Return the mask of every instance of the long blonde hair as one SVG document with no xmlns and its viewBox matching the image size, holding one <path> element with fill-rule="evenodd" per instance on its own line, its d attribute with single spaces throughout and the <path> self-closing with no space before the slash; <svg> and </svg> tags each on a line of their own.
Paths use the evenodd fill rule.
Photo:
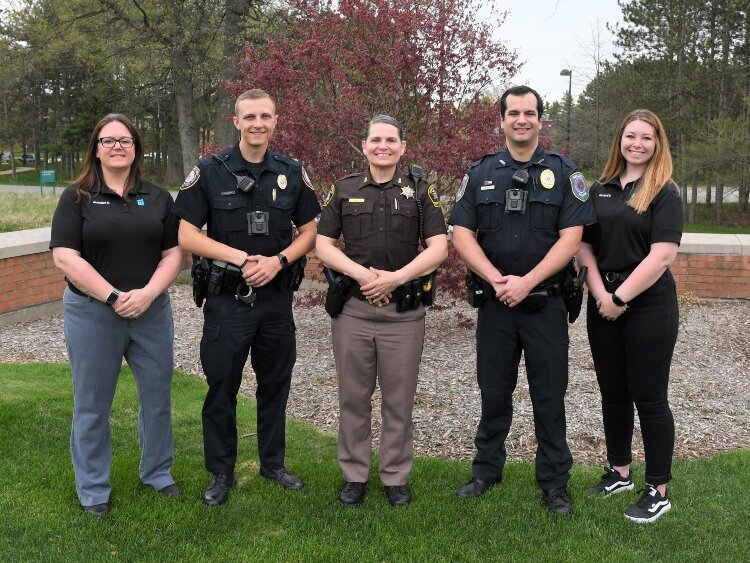
<svg viewBox="0 0 750 563">
<path fill-rule="evenodd" d="M 671 179 L 673 167 L 668 140 L 664 126 L 658 116 L 649 110 L 643 109 L 636 109 L 631 112 L 623 119 L 613 140 L 604 170 L 600 178 L 600 182 L 606 183 L 621 175 L 625 171 L 627 163 L 621 151 L 621 141 L 626 126 L 633 121 L 640 120 L 650 124 L 655 132 L 655 151 L 647 165 L 646 170 L 638 181 L 635 193 L 627 203 L 639 213 L 645 212 L 656 195 Z"/>
</svg>

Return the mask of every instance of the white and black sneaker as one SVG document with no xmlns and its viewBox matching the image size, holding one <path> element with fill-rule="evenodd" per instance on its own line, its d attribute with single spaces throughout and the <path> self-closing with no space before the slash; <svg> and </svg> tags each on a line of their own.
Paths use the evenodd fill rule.
<svg viewBox="0 0 750 563">
<path fill-rule="evenodd" d="M 622 477 L 618 471 L 612 468 L 605 467 L 605 472 L 600 481 L 597 485 L 586 489 L 586 493 L 593 495 L 604 497 L 622 492 L 632 490 L 634 487 L 630 473 L 627 477 Z"/>
<path fill-rule="evenodd" d="M 657 488 L 650 485 L 646 485 L 641 498 L 634 504 L 627 509 L 624 514 L 625 518 L 638 523 L 649 523 L 655 521 L 662 515 L 671 509 L 671 504 L 666 494 L 663 496 L 658 492 Z"/>
</svg>

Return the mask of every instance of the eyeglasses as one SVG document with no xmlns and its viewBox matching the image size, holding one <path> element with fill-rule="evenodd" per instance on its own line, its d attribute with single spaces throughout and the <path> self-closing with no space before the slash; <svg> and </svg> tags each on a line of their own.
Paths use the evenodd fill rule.
<svg viewBox="0 0 750 563">
<path fill-rule="evenodd" d="M 119 142 L 120 146 L 124 149 L 130 148 L 134 146 L 134 138 L 130 137 L 115 138 L 111 137 L 101 137 L 98 141 L 103 147 L 108 148 L 112 148 Z"/>
</svg>

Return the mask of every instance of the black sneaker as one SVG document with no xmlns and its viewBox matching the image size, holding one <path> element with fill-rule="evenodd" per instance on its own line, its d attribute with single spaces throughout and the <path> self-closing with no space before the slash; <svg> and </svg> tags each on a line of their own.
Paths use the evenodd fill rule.
<svg viewBox="0 0 750 563">
<path fill-rule="evenodd" d="M 604 467 L 605 472 L 600 481 L 597 485 L 586 489 L 587 494 L 605 497 L 634 489 L 632 478 L 630 474 L 626 477 L 622 477 L 618 471 L 612 468 Z"/>
<path fill-rule="evenodd" d="M 627 509 L 624 514 L 625 518 L 638 523 L 649 523 L 655 521 L 662 515 L 671 509 L 671 504 L 666 494 L 663 496 L 659 493 L 657 488 L 647 484 L 643 490 L 638 492 L 643 492 L 642 497 L 634 504 Z"/>
<path fill-rule="evenodd" d="M 566 487 L 542 490 L 542 500 L 548 509 L 552 514 L 558 514 L 568 516 L 572 514 L 573 510 L 571 502 Z"/>
</svg>

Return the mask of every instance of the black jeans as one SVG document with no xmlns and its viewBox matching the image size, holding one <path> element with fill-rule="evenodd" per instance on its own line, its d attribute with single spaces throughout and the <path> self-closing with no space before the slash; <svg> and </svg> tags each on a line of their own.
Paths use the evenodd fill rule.
<svg viewBox="0 0 750 563">
<path fill-rule="evenodd" d="M 611 465 L 623 466 L 632 463 L 632 440 L 634 421 L 634 404 L 638 411 L 645 450 L 646 468 L 645 481 L 654 486 L 666 483 L 671 479 L 671 468 L 674 446 L 674 420 L 668 401 L 668 385 L 671 362 L 678 331 L 678 308 L 675 285 L 671 274 L 668 270 L 658 281 L 628 304 L 628 308 L 616 321 L 609 321 L 600 316 L 593 298 L 589 295 L 587 310 L 587 331 L 602 399 L 602 409 L 608 461 Z M 622 282 L 604 283 L 608 291 L 613 292 Z"/>
</svg>

